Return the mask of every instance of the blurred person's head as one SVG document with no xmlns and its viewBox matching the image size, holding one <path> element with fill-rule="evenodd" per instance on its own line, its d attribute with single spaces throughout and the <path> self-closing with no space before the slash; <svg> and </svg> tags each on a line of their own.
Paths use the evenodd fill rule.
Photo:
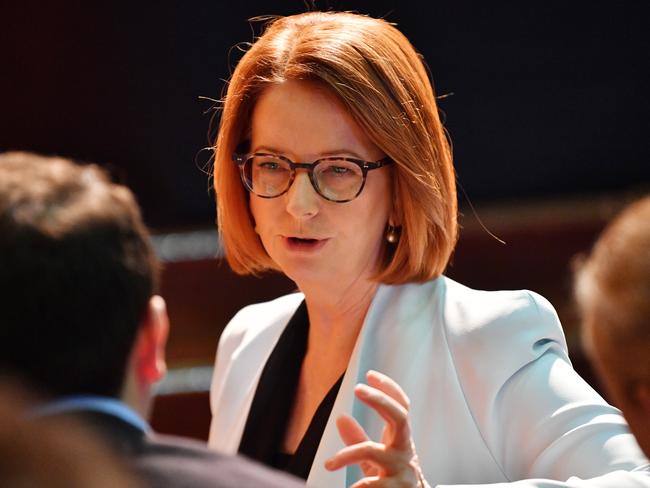
<svg viewBox="0 0 650 488">
<path fill-rule="evenodd" d="M 584 345 L 595 365 L 613 402 L 621 408 L 646 455 L 650 455 L 650 364 L 650 196 L 629 206 L 608 225 L 595 244 L 589 256 L 578 265 L 575 286 L 576 297 L 582 316 Z"/>
<path fill-rule="evenodd" d="M 278 242 L 289 239 L 288 246 L 307 248 L 321 245 L 327 248 L 312 278 L 345 287 L 345 278 L 363 275 L 381 283 L 402 283 L 428 280 L 442 273 L 455 246 L 457 234 L 455 178 L 450 147 L 439 117 L 435 94 L 421 57 L 403 34 L 387 21 L 350 13 L 334 12 L 312 12 L 273 20 L 242 58 L 229 81 L 215 151 L 215 186 L 217 195 L 219 227 L 230 266 L 238 273 L 257 273 L 269 269 L 282 270 L 300 284 L 306 267 L 292 264 Z M 320 162 L 310 175 L 312 190 L 304 176 L 304 165 L 295 173 L 288 162 Z M 263 171 L 275 173 L 268 178 L 257 178 Z"/>
<path fill-rule="evenodd" d="M 129 471 L 92 433 L 70 418 L 58 417 L 29 417 L 24 414 L 27 408 L 21 393 L 17 394 L 12 387 L 0 384 L 0 483 L 3 488 L 90 488 L 135 488 L 139 486 Z"/>
<path fill-rule="evenodd" d="M 124 186 L 112 183 L 105 173 L 96 165 L 78 165 L 68 160 L 15 152 L 0 155 L 0 374 L 18 377 L 45 396 L 54 397 L 78 394 L 90 394 L 122 398 L 144 414 L 148 405 L 151 385 L 165 373 L 164 350 L 168 324 L 163 300 L 155 295 L 158 265 L 133 194 Z"/>
</svg>

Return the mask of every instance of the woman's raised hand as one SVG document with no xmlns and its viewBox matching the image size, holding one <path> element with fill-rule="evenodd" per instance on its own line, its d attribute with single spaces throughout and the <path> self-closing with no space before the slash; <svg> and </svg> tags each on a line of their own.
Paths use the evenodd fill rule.
<svg viewBox="0 0 650 488">
<path fill-rule="evenodd" d="M 367 376 L 368 384 L 358 384 L 355 388 L 355 394 L 358 399 L 376 411 L 385 421 L 381 442 L 375 442 L 369 439 L 365 431 L 354 418 L 344 415 L 337 419 L 337 426 L 342 439 L 347 447 L 343 448 L 325 463 L 325 468 L 332 471 L 351 464 L 359 464 L 365 476 L 350 488 L 373 487 L 389 487 L 428 488 L 421 471 L 411 434 L 409 419 L 409 399 L 399 385 L 389 377 L 376 371 L 368 371 Z"/>
</svg>

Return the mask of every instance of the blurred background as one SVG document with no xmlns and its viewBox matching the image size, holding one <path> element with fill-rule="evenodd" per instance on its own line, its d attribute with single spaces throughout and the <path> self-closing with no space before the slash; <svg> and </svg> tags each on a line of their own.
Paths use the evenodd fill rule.
<svg viewBox="0 0 650 488">
<path fill-rule="evenodd" d="M 645 1 L 562 1 L 494 2 L 393 0 L 341 1 L 176 1 L 160 2 L 6 1 L 0 2 L 0 150 L 28 150 L 100 163 L 136 193 L 148 225 L 154 231 L 156 249 L 165 263 L 162 293 L 168 302 L 172 325 L 169 348 L 170 376 L 160 385 L 153 425 L 165 431 L 205 438 L 208 418 L 207 392 L 218 336 L 230 317 L 243 305 L 268 299 L 295 289 L 295 285 L 277 274 L 253 279 L 233 275 L 222 260 L 214 225 L 215 213 L 209 179 L 210 145 L 218 120 L 218 101 L 245 45 L 262 31 L 264 23 L 253 17 L 299 13 L 312 8 L 357 11 L 395 22 L 423 55 L 429 67 L 453 146 L 458 176 L 462 231 L 456 254 L 447 274 L 467 285 L 483 289 L 528 288 L 543 294 L 555 305 L 562 320 L 575 367 L 598 388 L 580 347 L 576 318 L 571 299 L 571 258 L 587 249 L 604 224 L 624 204 L 650 190 L 649 100 L 650 72 L 649 2 Z M 179 407 L 192 414 L 178 416 Z"/>
</svg>

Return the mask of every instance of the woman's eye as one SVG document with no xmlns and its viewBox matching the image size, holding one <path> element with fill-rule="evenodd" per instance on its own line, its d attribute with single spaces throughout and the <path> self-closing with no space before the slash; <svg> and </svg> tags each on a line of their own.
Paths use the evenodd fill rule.
<svg viewBox="0 0 650 488">
<path fill-rule="evenodd" d="M 337 175 L 345 175 L 351 172 L 352 171 L 348 168 L 340 166 L 332 166 L 328 168 L 327 172 Z"/>
<path fill-rule="evenodd" d="M 277 162 L 273 162 L 269 161 L 271 162 L 265 162 L 259 163 L 258 167 L 262 169 L 269 170 L 276 170 L 280 168 L 280 166 Z"/>
</svg>

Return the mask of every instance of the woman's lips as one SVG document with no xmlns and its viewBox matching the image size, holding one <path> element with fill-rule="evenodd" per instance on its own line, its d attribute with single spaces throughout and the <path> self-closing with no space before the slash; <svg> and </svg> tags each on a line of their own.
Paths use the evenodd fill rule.
<svg viewBox="0 0 650 488">
<path fill-rule="evenodd" d="M 313 252 L 318 250 L 322 248 L 326 243 L 329 239 L 302 238 L 296 237 L 285 237 L 284 240 L 286 245 L 289 249 L 293 251 L 304 252 Z"/>
</svg>

